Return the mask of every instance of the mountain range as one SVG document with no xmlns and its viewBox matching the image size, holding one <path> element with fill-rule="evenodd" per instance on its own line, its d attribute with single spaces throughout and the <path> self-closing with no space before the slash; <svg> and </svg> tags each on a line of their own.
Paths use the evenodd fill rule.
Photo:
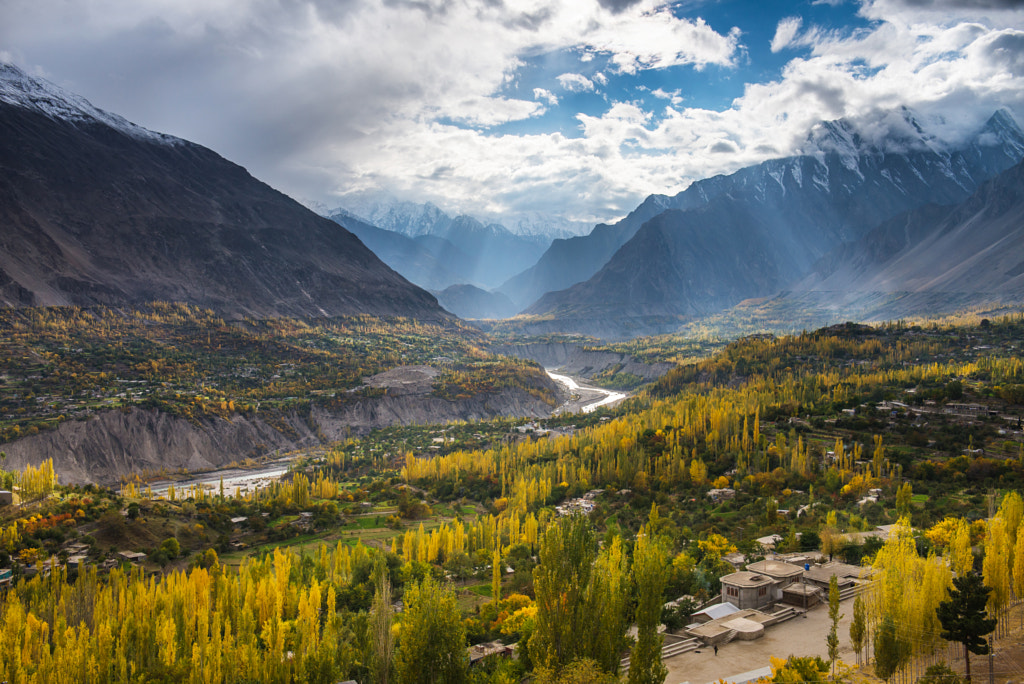
<svg viewBox="0 0 1024 684">
<path fill-rule="evenodd" d="M 496 287 L 507 279 L 534 264 L 550 243 L 550 237 L 537 234 L 517 235 L 498 223 L 485 224 L 469 215 L 450 216 L 431 203 L 417 204 L 409 202 L 357 204 L 358 209 L 340 208 L 329 213 L 329 217 L 368 241 L 368 245 L 387 263 L 417 284 L 433 289 L 443 289 L 454 284 L 469 284 L 488 289 Z M 362 226 L 371 226 L 409 239 L 405 242 L 373 235 Z"/>
<path fill-rule="evenodd" d="M 877 139 L 866 139 L 855 124 L 847 121 L 824 122 L 808 136 L 806 154 L 770 161 L 695 183 L 675 197 L 653 196 L 617 225 L 597 227 L 591 236 L 555 243 L 528 274 L 531 283 L 594 270 L 592 277 L 561 290 L 546 293 L 525 311 L 538 318 L 537 330 L 579 332 L 614 338 L 674 330 L 681 322 L 727 308 L 747 298 L 768 296 L 801 280 L 831 249 L 857 241 L 886 220 L 928 204 L 951 205 L 963 201 L 987 180 L 1017 163 L 1024 154 L 1024 135 L 1007 111 L 996 112 L 980 130 L 958 145 L 946 145 L 928 136 L 909 110 L 901 110 L 896 129 Z M 521 275 L 498 289 L 518 301 L 511 286 L 528 280 Z M 595 262 L 620 242 L 606 262 L 595 267 Z"/>
<path fill-rule="evenodd" d="M 435 319 L 447 317 L 433 296 L 396 274 L 349 232 L 252 177 L 246 170 L 200 145 L 143 129 L 47 82 L 29 76 L 13 65 L 0 64 L 0 282 L 0 302 L 8 306 L 135 304 L 155 300 L 185 301 L 210 308 L 227 316 L 326 316 L 361 313 Z"/>
</svg>

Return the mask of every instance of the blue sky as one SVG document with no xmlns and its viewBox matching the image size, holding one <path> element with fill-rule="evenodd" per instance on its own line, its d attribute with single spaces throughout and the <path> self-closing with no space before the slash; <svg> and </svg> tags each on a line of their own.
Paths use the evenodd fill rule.
<svg viewBox="0 0 1024 684">
<path fill-rule="evenodd" d="M 912 107 L 942 140 L 961 138 L 1001 106 L 1024 115 L 1024 2 L 1020 0 L 803 0 L 796 2 L 737 0 L 150 0 L 5 0 L 0 6 L 0 56 L 145 127 L 194 140 L 247 167 L 253 174 L 303 201 L 331 207 L 382 194 L 494 219 L 585 226 L 624 215 L 651 193 L 678 193 L 694 180 L 798 151 L 817 121 L 846 117 L 867 122 L 902 105 Z"/>
</svg>

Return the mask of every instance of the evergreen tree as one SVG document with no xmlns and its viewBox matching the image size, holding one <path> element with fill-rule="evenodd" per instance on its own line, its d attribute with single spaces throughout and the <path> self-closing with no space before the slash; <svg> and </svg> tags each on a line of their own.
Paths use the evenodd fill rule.
<svg viewBox="0 0 1024 684">
<path fill-rule="evenodd" d="M 468 680 L 468 659 L 466 649 L 465 627 L 453 593 L 440 586 L 428 575 L 423 581 L 408 588 L 405 594 L 405 609 L 398 651 L 395 660 L 397 681 L 403 684 L 462 684 Z"/>
<path fill-rule="evenodd" d="M 887 682 L 903 662 L 903 650 L 897 636 L 896 625 L 891 615 L 886 615 L 882 620 L 875 634 L 874 642 L 875 660 L 875 675 Z"/>
<path fill-rule="evenodd" d="M 949 592 L 949 599 L 940 603 L 937 609 L 937 614 L 943 629 L 941 636 L 948 641 L 955 641 L 964 645 L 966 682 L 970 683 L 970 653 L 981 655 L 988 653 L 988 645 L 983 637 L 995 629 L 997 619 L 985 617 L 985 609 L 991 589 L 983 584 L 981 577 L 975 573 L 953 579 L 954 588 Z"/>
</svg>

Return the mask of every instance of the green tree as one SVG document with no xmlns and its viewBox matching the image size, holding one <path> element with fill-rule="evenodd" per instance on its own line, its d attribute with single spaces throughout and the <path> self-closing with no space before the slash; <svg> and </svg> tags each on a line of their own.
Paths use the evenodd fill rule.
<svg viewBox="0 0 1024 684">
<path fill-rule="evenodd" d="M 633 574 L 637 597 L 636 622 L 638 632 L 636 644 L 632 650 L 628 678 L 629 684 L 661 684 L 667 675 L 667 669 L 661 659 L 662 637 L 657 631 L 664 602 L 664 590 L 668 578 L 669 554 L 661 540 L 653 537 L 648 524 L 639 534 L 634 547 Z"/>
<path fill-rule="evenodd" d="M 851 642 L 858 657 L 858 664 L 860 664 L 863 650 L 866 642 L 867 633 L 865 604 L 861 597 L 857 596 L 855 599 L 853 617 L 849 627 Z"/>
<path fill-rule="evenodd" d="M 406 608 L 395 663 L 397 681 L 403 684 L 465 684 L 468 676 L 468 659 L 466 649 L 465 627 L 453 593 L 442 587 L 428 575 L 423 581 L 408 588 L 404 597 Z"/>
<path fill-rule="evenodd" d="M 605 672 L 616 673 L 626 627 L 626 560 L 620 537 L 615 536 L 598 555 L 596 538 L 588 520 L 581 516 L 572 516 L 548 527 L 540 543 L 540 562 L 533 572 L 537 609 L 534 631 L 529 643 L 529 651 L 533 661 L 558 675 L 572 661 L 587 658 L 594 660 Z"/>
<path fill-rule="evenodd" d="M 840 595 L 838 585 L 837 577 L 832 574 L 829 584 L 829 616 L 831 625 L 826 639 L 831 666 L 832 677 L 835 673 L 835 662 L 838 656 L 839 647 L 838 626 L 839 621 L 843 616 L 839 614 L 840 602 Z"/>
<path fill-rule="evenodd" d="M 896 625 L 891 615 L 886 614 L 875 633 L 874 641 L 875 663 L 875 674 L 881 679 L 888 681 L 903 662 L 904 650 L 897 637 Z"/>
<path fill-rule="evenodd" d="M 492 559 L 492 580 L 491 584 L 492 594 L 492 602 L 497 603 L 501 598 L 501 583 L 502 571 L 501 573 L 502 564 L 500 551 L 497 547 L 494 551 Z"/>
<path fill-rule="evenodd" d="M 912 491 L 912 486 L 909 481 L 897 488 L 896 501 L 896 508 L 898 517 L 910 517 L 911 513 L 913 492 Z"/>
<path fill-rule="evenodd" d="M 985 610 L 991 588 L 984 585 L 981 577 L 974 573 L 953 579 L 954 588 L 949 592 L 949 599 L 940 603 L 937 609 L 937 615 L 943 630 L 940 636 L 948 641 L 955 641 L 964 645 L 965 669 L 965 681 L 971 683 L 970 662 L 970 653 L 981 655 L 988 653 L 988 645 L 983 637 L 994 630 L 997 622 L 995 618 L 987 618 Z"/>
<path fill-rule="evenodd" d="M 371 645 L 370 669 L 374 684 L 387 684 L 393 667 L 394 647 L 394 639 L 392 631 L 393 614 L 391 602 L 391 585 L 386 563 L 382 554 L 375 559 L 373 574 L 376 590 L 369 613 L 369 622 Z"/>
</svg>

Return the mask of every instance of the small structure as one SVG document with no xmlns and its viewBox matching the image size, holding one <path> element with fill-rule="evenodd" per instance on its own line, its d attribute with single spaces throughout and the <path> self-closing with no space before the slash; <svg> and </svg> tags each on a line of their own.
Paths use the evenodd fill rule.
<svg viewBox="0 0 1024 684">
<path fill-rule="evenodd" d="M 775 600 L 772 590 L 773 580 L 765 575 L 747 571 L 740 571 L 720 577 L 722 600 L 734 604 L 741 610 L 763 608 L 773 604 Z"/>
<path fill-rule="evenodd" d="M 20 503 L 20 497 L 12 491 L 4 490 L 0 490 L 0 506 L 11 505 L 16 505 Z"/>
<path fill-rule="evenodd" d="M 87 557 L 84 555 L 74 555 L 68 557 L 66 564 L 69 569 L 78 569 L 87 563 Z"/>
<path fill-rule="evenodd" d="M 234 525 L 240 525 L 248 523 L 248 518 L 245 516 L 234 517 L 230 518 L 230 522 Z"/>
<path fill-rule="evenodd" d="M 772 534 L 756 539 L 755 541 L 760 547 L 763 552 L 767 552 L 773 550 L 777 544 L 783 540 L 783 536 L 776 534 Z"/>
<path fill-rule="evenodd" d="M 0 569 L 0 587 L 6 587 L 11 585 L 13 581 L 13 571 L 9 567 L 4 569 Z"/>
<path fill-rule="evenodd" d="M 716 604 L 695 612 L 691 616 L 696 623 L 705 623 L 724 618 L 739 612 L 739 608 L 731 602 L 725 602 Z"/>
<path fill-rule="evenodd" d="M 716 503 L 726 500 L 730 500 L 734 498 L 736 493 L 734 488 L 716 488 L 708 491 L 707 495 Z"/>
<path fill-rule="evenodd" d="M 511 657 L 515 650 L 516 644 L 506 645 L 498 641 L 494 641 L 468 647 L 468 653 L 471 666 L 475 665 L 490 656 L 495 655 L 502 657 Z"/>
<path fill-rule="evenodd" d="M 123 560 L 132 563 L 140 563 L 146 559 L 147 555 L 141 552 L 122 551 L 117 554 Z"/>
</svg>

